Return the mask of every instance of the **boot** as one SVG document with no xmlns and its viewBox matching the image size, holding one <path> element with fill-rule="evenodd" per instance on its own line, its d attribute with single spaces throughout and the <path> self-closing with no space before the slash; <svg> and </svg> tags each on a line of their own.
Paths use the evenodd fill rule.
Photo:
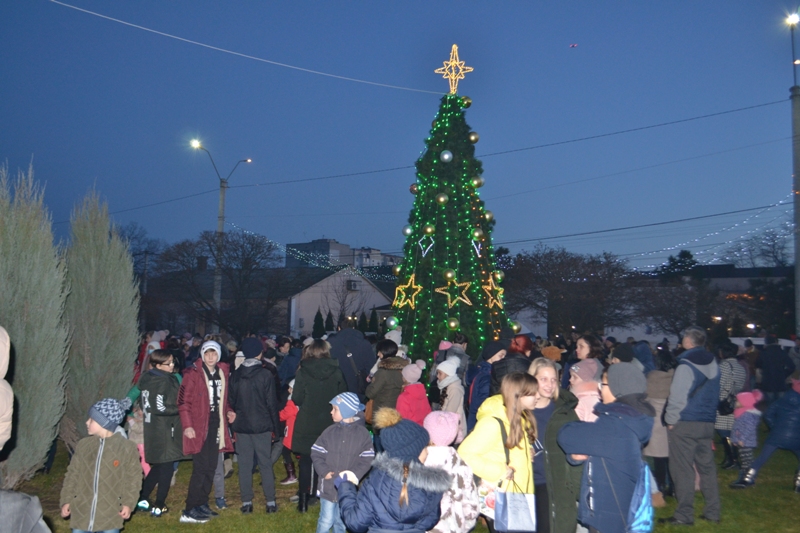
<svg viewBox="0 0 800 533">
<path fill-rule="evenodd" d="M 280 485 L 287 485 L 297 483 L 297 478 L 295 472 L 294 463 L 284 463 L 287 474 L 286 478 L 280 481 Z"/>
<path fill-rule="evenodd" d="M 726 438 L 722 440 L 722 445 L 724 449 L 724 459 L 720 466 L 724 470 L 731 469 L 736 467 L 736 461 L 734 456 L 734 452 L 731 445 L 730 439 Z"/>
<path fill-rule="evenodd" d="M 750 487 L 755 484 L 755 478 L 757 474 L 756 470 L 752 468 L 740 471 L 740 475 L 738 479 L 734 482 L 729 485 L 730 488 L 735 489 L 742 489 Z"/>
<path fill-rule="evenodd" d="M 308 502 L 309 494 L 305 493 L 300 493 L 298 503 L 298 510 L 300 513 L 304 513 L 308 511 Z"/>
<path fill-rule="evenodd" d="M 800 469 L 798 469 L 795 475 L 794 482 L 794 492 L 796 493 L 800 493 Z"/>
</svg>

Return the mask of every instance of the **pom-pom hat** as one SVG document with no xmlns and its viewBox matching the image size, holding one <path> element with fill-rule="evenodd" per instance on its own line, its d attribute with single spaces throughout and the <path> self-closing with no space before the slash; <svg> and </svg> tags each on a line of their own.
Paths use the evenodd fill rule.
<svg viewBox="0 0 800 533">
<path fill-rule="evenodd" d="M 111 398 L 106 398 L 96 403 L 90 408 L 88 413 L 90 418 L 92 419 L 105 429 L 112 432 L 116 430 L 117 426 L 120 426 L 125 416 L 125 412 L 132 406 L 130 398 L 125 398 L 118 400 Z"/>
<path fill-rule="evenodd" d="M 411 364 L 406 365 L 401 371 L 402 376 L 405 381 L 409 384 L 413 384 L 419 381 L 422 371 L 425 367 L 425 360 L 419 359 Z"/>
<path fill-rule="evenodd" d="M 588 382 L 592 381 L 599 382 L 602 375 L 602 367 L 596 359 L 586 359 L 577 362 L 570 367 L 570 372 L 573 373 L 584 382 Z"/>
<path fill-rule="evenodd" d="M 417 461 L 422 451 L 430 443 L 430 436 L 427 430 L 415 422 L 403 419 L 395 409 L 385 407 L 378 410 L 374 417 L 373 425 L 381 430 L 380 435 L 381 443 L 387 455 L 407 463 Z"/>
<path fill-rule="evenodd" d="M 433 411 L 426 416 L 423 422 L 423 426 L 428 432 L 430 436 L 430 441 L 437 446 L 449 446 L 460 437 L 463 441 L 463 435 L 459 435 L 459 422 L 460 418 L 457 413 L 445 411 Z"/>
</svg>

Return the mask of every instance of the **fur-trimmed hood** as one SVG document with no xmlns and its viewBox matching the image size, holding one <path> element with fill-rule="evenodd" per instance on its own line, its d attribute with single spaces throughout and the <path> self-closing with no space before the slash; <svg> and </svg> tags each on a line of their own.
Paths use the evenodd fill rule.
<svg viewBox="0 0 800 533">
<path fill-rule="evenodd" d="M 452 482 L 452 476 L 442 469 L 433 467 L 428 467 L 416 461 L 412 461 L 409 465 L 409 473 L 407 482 L 409 486 L 429 492 L 443 493 L 449 489 Z M 398 482 L 402 482 L 403 476 L 403 461 L 390 457 L 384 452 L 378 454 L 372 464 L 373 468 L 384 472 L 390 477 Z"/>
<path fill-rule="evenodd" d="M 378 369 L 393 370 L 401 370 L 410 363 L 408 359 L 406 359 L 399 357 L 387 357 L 382 359 L 378 363 Z"/>
</svg>

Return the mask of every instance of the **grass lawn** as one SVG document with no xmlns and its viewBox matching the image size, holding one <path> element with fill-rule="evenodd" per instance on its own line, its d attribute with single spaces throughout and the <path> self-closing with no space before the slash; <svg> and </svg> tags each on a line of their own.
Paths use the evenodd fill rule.
<svg viewBox="0 0 800 533">
<path fill-rule="evenodd" d="M 698 494 L 695 507 L 697 520 L 690 531 L 703 532 L 747 532 L 800 533 L 800 495 L 792 491 L 793 475 L 797 467 L 795 455 L 779 450 L 762 470 L 754 488 L 736 491 L 726 486 L 738 476 L 735 471 L 718 471 L 722 504 L 722 522 L 718 526 L 698 519 L 702 509 L 702 497 Z M 297 491 L 297 485 L 277 486 L 279 513 L 267 516 L 265 512 L 265 502 L 260 491 L 260 477 L 256 475 L 254 481 L 255 497 L 253 515 L 242 515 L 239 510 L 240 502 L 237 473 L 226 481 L 226 497 L 230 508 L 220 512 L 220 516 L 204 525 L 178 523 L 185 499 L 192 465 L 185 461 L 180 466 L 176 485 L 171 489 L 167 502 L 170 512 L 160 519 L 151 518 L 148 514 L 136 513 L 125 527 L 125 533 L 144 533 L 167 530 L 184 531 L 212 529 L 216 532 L 257 533 L 287 533 L 315 531 L 319 505 L 311 507 L 308 513 L 300 514 L 287 499 Z M 55 533 L 69 533 L 69 521 L 61 518 L 59 512 L 59 495 L 68 460 L 66 450 L 61 445 L 55 463 L 49 474 L 40 474 L 18 488 L 22 492 L 37 495 L 42 502 L 46 521 Z M 666 508 L 656 510 L 656 517 L 670 517 L 676 501 L 668 497 Z M 655 531 L 684 531 L 688 528 L 657 525 Z M 275 467 L 276 479 L 281 479 L 286 475 L 280 460 Z M 486 527 L 479 524 L 475 533 L 486 533 Z"/>
</svg>

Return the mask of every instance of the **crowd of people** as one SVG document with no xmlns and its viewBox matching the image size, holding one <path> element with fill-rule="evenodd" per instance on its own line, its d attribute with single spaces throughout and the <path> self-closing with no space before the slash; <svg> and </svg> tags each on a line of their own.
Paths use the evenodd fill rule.
<svg viewBox="0 0 800 533">
<path fill-rule="evenodd" d="M 665 340 L 653 349 L 648 342 L 575 334 L 567 344 L 507 332 L 479 347 L 477 359 L 468 356 L 471 340 L 461 333 L 441 341 L 436 352 L 419 358 L 407 353 L 400 328 L 372 340 L 347 327 L 323 339 L 249 336 L 237 343 L 213 336 L 171 336 L 165 331 L 147 333 L 136 363 L 132 389 L 125 400 L 103 399 L 89 411 L 88 438 L 81 441 L 71 461 L 62 492 L 62 517 L 71 516 L 71 528 L 86 531 L 117 530 L 136 510 L 158 518 L 169 512 L 166 503 L 180 461 L 191 459 L 191 476 L 180 522 L 205 524 L 229 506 L 223 488 L 237 460 L 242 514 L 254 513 L 253 476 L 259 470 L 267 514 L 277 512 L 276 483 L 298 486 L 292 500 L 300 514 L 319 504 L 318 532 L 410 531 L 469 532 L 481 516 L 491 531 L 509 531 L 509 502 L 530 515 L 527 530 L 543 533 L 618 532 L 630 531 L 633 518 L 675 496 L 677 505 L 672 516 L 661 521 L 678 526 L 695 523 L 695 490 L 700 489 L 705 504 L 698 518 L 718 524 L 721 514 L 717 468 L 739 468 L 741 474 L 727 490 L 753 488 L 760 468 L 778 448 L 793 451 L 800 461 L 800 382 L 794 360 L 800 348 L 787 354 L 769 334 L 761 351 L 752 346 L 739 348 L 730 341 L 709 347 L 704 328 L 688 327 L 675 350 Z M 763 417 L 771 432 L 757 456 L 757 429 Z M 272 466 L 282 459 L 287 477 L 277 482 Z M 725 450 L 722 465 L 714 463 L 714 440 Z M 800 493 L 800 469 L 794 473 L 794 490 Z"/>
</svg>

